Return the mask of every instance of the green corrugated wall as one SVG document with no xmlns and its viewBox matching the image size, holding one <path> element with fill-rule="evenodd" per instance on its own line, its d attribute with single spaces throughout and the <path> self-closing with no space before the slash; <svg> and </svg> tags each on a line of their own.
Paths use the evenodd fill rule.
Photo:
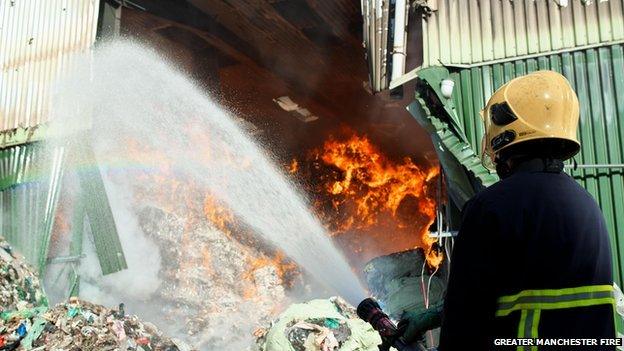
<svg viewBox="0 0 624 351">
<path fill-rule="evenodd" d="M 85 148 L 72 148 L 62 145 L 57 146 L 45 145 L 39 142 L 8 147 L 0 150 L 0 236 L 4 236 L 25 258 L 43 274 L 47 264 L 49 248 L 58 200 L 60 196 L 64 171 L 75 172 L 80 180 L 80 196 L 86 199 L 80 203 L 84 207 L 79 209 L 81 216 L 80 225 L 84 222 L 82 217 L 87 216 L 103 274 L 110 274 L 128 268 L 106 193 L 105 187 L 95 160 L 90 144 L 83 141 Z M 74 249 L 72 254 L 77 255 L 82 253 L 81 246 Z M 83 228 L 76 228 L 81 237 Z M 87 164 L 89 167 L 76 168 Z"/>
<path fill-rule="evenodd" d="M 582 146 L 581 153 L 575 157 L 578 164 L 620 164 L 624 162 L 624 52 L 622 45 L 612 45 L 599 48 L 489 65 L 454 71 L 451 75 L 457 84 L 453 99 L 465 133 L 475 152 L 480 153 L 481 139 L 483 132 L 479 111 L 497 88 L 514 77 L 542 69 L 548 69 L 560 72 L 568 78 L 578 95 L 581 107 L 579 135 Z M 571 175 L 595 197 L 603 211 L 608 227 L 612 244 L 615 281 L 621 286 L 624 279 L 624 189 L 624 169 L 606 169 L 570 170 Z"/>
<path fill-rule="evenodd" d="M 42 272 L 45 266 L 59 190 L 65 156 L 65 147 L 59 147 L 46 149 L 37 143 L 11 147 L 0 150 L 0 217 L 0 235 L 4 236 L 28 261 Z"/>
</svg>

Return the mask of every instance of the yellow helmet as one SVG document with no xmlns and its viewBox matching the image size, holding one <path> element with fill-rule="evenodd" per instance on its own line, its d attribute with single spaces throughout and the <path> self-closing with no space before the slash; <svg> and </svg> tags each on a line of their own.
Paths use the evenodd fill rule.
<svg viewBox="0 0 624 351">
<path fill-rule="evenodd" d="M 494 93 L 481 113 L 484 122 L 485 132 L 482 143 L 484 162 L 489 168 L 493 165 L 486 163 L 486 158 L 495 163 L 498 155 L 503 150 L 511 146 L 528 141 L 541 139 L 553 142 L 548 151 L 551 156 L 563 159 L 567 159 L 575 155 L 580 149 L 580 144 L 576 136 L 579 117 L 579 103 L 576 95 L 566 78 L 561 74 L 551 71 L 539 71 L 513 79 L 501 87 Z"/>
</svg>

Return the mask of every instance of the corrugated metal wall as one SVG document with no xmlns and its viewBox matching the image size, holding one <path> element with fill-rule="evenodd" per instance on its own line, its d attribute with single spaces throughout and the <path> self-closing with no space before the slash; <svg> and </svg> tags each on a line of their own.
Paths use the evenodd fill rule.
<svg viewBox="0 0 624 351">
<path fill-rule="evenodd" d="M 60 75 L 71 67 L 75 53 L 85 52 L 91 48 L 95 40 L 98 22 L 99 0 L 0 0 L 0 132 L 19 128 L 38 127 L 48 121 L 51 96 L 54 83 Z M 42 143 L 29 143 L 0 149 L 0 233 L 41 272 L 45 269 L 50 239 L 65 161 L 66 150 L 64 146 L 53 147 L 49 146 L 43 147 Z"/>
<path fill-rule="evenodd" d="M 31 264 L 41 270 L 45 267 L 50 237 L 58 196 L 60 180 L 62 176 L 65 157 L 65 147 L 45 148 L 36 144 L 29 144 L 0 150 L 0 207 L 2 211 L 0 218 L 0 227 L 1 233 L 18 251 L 24 255 Z"/>
<path fill-rule="evenodd" d="M 59 75 L 66 70 L 71 63 L 71 58 L 74 53 L 87 51 L 93 44 L 95 39 L 99 6 L 99 0 L 2 0 L 0 4 L 0 130 L 4 130 L 34 126 L 46 121 L 48 116 L 51 85 Z"/>
<path fill-rule="evenodd" d="M 480 153 L 479 146 L 483 131 L 480 117 L 478 111 L 485 105 L 486 101 L 498 87 L 513 78 L 539 69 L 551 69 L 562 73 L 569 79 L 579 97 L 581 112 L 579 135 L 582 146 L 581 153 L 575 158 L 579 164 L 615 164 L 624 162 L 624 90 L 624 49 L 622 44 L 611 46 L 484 66 L 461 70 L 451 74 L 457 85 L 454 95 L 455 102 L 465 133 L 476 152 Z M 619 285 L 624 281 L 624 190 L 624 169 L 591 169 L 571 171 L 572 175 L 591 193 L 598 202 L 605 216 L 611 237 L 614 260 L 614 276 Z"/>
<path fill-rule="evenodd" d="M 542 53 L 594 44 L 624 40 L 624 0 L 592 1 L 586 6 L 579 0 L 570 0 L 568 6 L 561 6 L 551 0 L 431 0 L 427 3 L 436 11 L 423 19 L 423 49 L 424 55 L 423 66 L 446 64 L 469 64 L 533 54 Z"/>
</svg>

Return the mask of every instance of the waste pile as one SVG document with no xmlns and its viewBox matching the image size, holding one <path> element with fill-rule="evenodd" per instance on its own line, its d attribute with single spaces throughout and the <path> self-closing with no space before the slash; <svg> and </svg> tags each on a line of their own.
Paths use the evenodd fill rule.
<svg viewBox="0 0 624 351">
<path fill-rule="evenodd" d="M 382 343 L 379 334 L 367 323 L 357 317 L 355 309 L 339 297 L 333 297 L 329 299 L 320 299 L 298 304 L 293 304 L 285 311 L 267 328 L 259 328 L 255 332 L 258 348 L 262 351 L 370 351 L 378 350 L 378 345 Z"/>
<path fill-rule="evenodd" d="M 179 340 L 166 338 L 153 324 L 140 321 L 136 316 L 125 314 L 123 303 L 116 309 L 111 309 L 74 298 L 50 308 L 37 276 L 21 256 L 14 252 L 11 247 L 4 239 L 0 237 L 0 350 L 92 350 L 102 351 L 111 350 L 144 351 L 190 351 L 191 348 Z"/>
<path fill-rule="evenodd" d="M 123 303 L 116 309 L 109 309 L 103 306 L 72 298 L 68 302 L 58 304 L 41 315 L 33 319 L 31 329 L 22 342 L 21 347 L 26 350 L 30 349 L 37 350 L 122 350 L 185 351 L 191 349 L 179 340 L 166 338 L 152 323 L 140 321 L 136 316 L 125 314 Z"/>
<path fill-rule="evenodd" d="M 0 349 L 10 349 L 15 346 L 19 345 L 20 340 L 25 336 L 32 323 L 32 318 L 38 313 L 46 309 L 47 301 L 37 276 L 22 256 L 15 252 L 4 238 L 0 237 Z"/>
<path fill-rule="evenodd" d="M 205 220 L 198 220 L 190 227 L 186 217 L 173 211 L 169 212 L 153 207 L 146 207 L 139 215 L 142 228 L 159 246 L 163 262 L 161 270 L 162 284 L 152 298 L 158 301 L 158 308 L 164 322 L 159 321 L 169 334 L 184 335 L 184 341 L 203 349 L 242 350 L 253 343 L 252 331 L 259 325 L 266 324 L 275 313 L 290 302 L 286 295 L 287 284 L 279 262 L 273 261 L 258 249 L 261 245 L 243 245 L 234 237 L 235 233 L 216 227 Z"/>
<path fill-rule="evenodd" d="M 33 308 L 42 305 L 47 304 L 44 294 L 37 276 L 27 263 L 23 257 L 15 252 L 4 238 L 0 237 L 0 310 L 19 310 Z"/>
</svg>

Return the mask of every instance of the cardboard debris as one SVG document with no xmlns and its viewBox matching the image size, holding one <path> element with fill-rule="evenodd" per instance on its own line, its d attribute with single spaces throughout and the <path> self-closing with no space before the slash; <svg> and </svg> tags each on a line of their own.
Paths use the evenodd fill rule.
<svg viewBox="0 0 624 351">
<path fill-rule="evenodd" d="M 305 303 L 292 305 L 273 322 L 270 328 L 256 330 L 257 343 L 261 351 L 369 351 L 378 350 L 378 346 L 381 342 L 379 334 L 367 323 L 357 317 L 354 308 L 337 296 L 326 300 L 315 300 Z"/>
</svg>

